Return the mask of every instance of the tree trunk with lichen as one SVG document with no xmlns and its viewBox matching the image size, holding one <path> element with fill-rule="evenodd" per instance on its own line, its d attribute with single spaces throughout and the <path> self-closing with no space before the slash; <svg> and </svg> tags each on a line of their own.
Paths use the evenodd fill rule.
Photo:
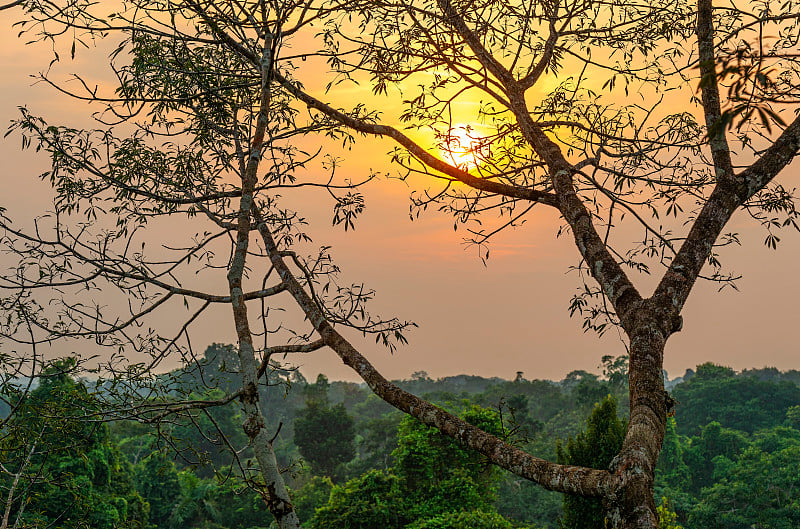
<svg viewBox="0 0 800 529">
<path fill-rule="evenodd" d="M 236 244 L 228 275 L 229 288 L 238 343 L 238 352 L 243 391 L 241 401 L 245 416 L 243 429 L 250 441 L 264 484 L 259 491 L 280 529 L 299 529 L 300 523 L 289 497 L 287 489 L 283 480 L 259 404 L 258 381 L 259 366 L 256 360 L 246 305 L 243 294 L 242 283 L 251 232 L 251 218 L 254 207 L 254 192 L 257 181 L 257 174 L 267 126 L 270 101 L 271 46 L 265 45 L 261 61 L 262 82 L 261 87 L 262 92 L 256 127 L 242 179 L 242 191 L 236 229 Z"/>
<path fill-rule="evenodd" d="M 647 305 L 653 306 L 649 299 L 637 315 L 640 322 L 635 326 L 630 339 L 629 370 L 630 420 L 622 448 L 612 462 L 609 470 L 615 478 L 616 486 L 604 500 L 607 510 L 609 526 L 615 529 L 658 529 L 658 518 L 654 497 L 654 475 L 665 432 L 669 397 L 664 388 L 662 371 L 664 348 L 670 329 L 665 329 Z"/>
<path fill-rule="evenodd" d="M 299 519 L 294 511 L 274 453 L 259 404 L 258 381 L 258 368 L 249 325 L 246 305 L 243 298 L 241 285 L 250 231 L 250 213 L 253 200 L 252 190 L 255 179 L 251 179 L 251 183 L 245 183 L 241 201 L 236 251 L 228 275 L 228 279 L 234 318 L 238 341 L 238 352 L 243 391 L 241 401 L 245 417 L 242 427 L 249 439 L 264 482 L 264 488 L 259 491 L 280 529 L 296 529 L 300 527 Z"/>
</svg>

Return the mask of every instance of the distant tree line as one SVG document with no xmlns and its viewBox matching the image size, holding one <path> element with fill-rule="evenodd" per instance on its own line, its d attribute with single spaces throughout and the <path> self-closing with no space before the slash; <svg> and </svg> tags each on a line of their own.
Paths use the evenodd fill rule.
<svg viewBox="0 0 800 529">
<path fill-rule="evenodd" d="M 0 440 L 0 494 L 11 499 L 4 508 L 4 527 L 139 528 L 267 529 L 272 520 L 255 484 L 237 470 L 237 460 L 246 463 L 253 457 L 241 432 L 242 411 L 235 402 L 159 425 L 159 431 L 137 421 L 110 421 L 101 408 L 104 387 L 76 377 L 73 359 L 56 361 L 44 370 L 17 413 L 6 422 Z M 299 372 L 286 372 L 278 385 L 260 387 L 263 401 L 276 410 L 274 445 L 304 528 L 491 529 L 603 529 L 604 511 L 600 501 L 554 493 L 486 463 L 485 458 L 385 404 L 360 384 L 328 380 L 323 374 L 310 383 Z M 736 371 L 713 364 L 703 364 L 685 374 L 672 390 L 676 414 L 670 419 L 656 477 L 661 527 L 702 529 L 793 528 L 800 526 L 800 491 L 795 483 L 800 467 L 800 372 L 769 369 Z M 421 373 L 397 383 L 438 403 L 469 422 L 541 456 L 567 463 L 607 469 L 622 442 L 626 426 L 624 357 L 603 357 L 602 376 L 576 370 L 559 382 L 526 379 L 520 374 L 512 381 L 464 375 L 433 380 Z M 226 387 L 228 346 L 214 345 L 206 351 L 202 379 L 216 381 L 222 388 L 201 393 L 196 368 L 170 373 L 193 399 L 212 398 Z M 246 447 L 232 454 L 228 446 Z"/>
</svg>

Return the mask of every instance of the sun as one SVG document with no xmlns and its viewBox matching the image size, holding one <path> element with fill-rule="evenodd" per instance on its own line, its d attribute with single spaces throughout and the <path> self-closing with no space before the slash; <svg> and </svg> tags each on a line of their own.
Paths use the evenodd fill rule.
<svg viewBox="0 0 800 529">
<path fill-rule="evenodd" d="M 488 140 L 470 125 L 461 124 L 455 126 L 445 133 L 441 133 L 438 137 L 438 147 L 446 161 L 464 170 L 468 170 L 478 166 L 486 160 L 490 153 Z"/>
</svg>

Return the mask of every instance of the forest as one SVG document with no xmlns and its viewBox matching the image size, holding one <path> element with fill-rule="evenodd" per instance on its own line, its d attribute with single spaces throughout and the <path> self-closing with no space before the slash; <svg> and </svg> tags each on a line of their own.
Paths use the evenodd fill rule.
<svg viewBox="0 0 800 529">
<path fill-rule="evenodd" d="M 243 483 L 238 467 L 251 465 L 253 455 L 241 426 L 243 415 L 238 403 L 198 410 L 153 424 L 108 417 L 109 383 L 76 377 L 74 358 L 51 362 L 12 418 L 4 406 L 0 458 L 9 473 L 0 476 L 0 495 L 11 500 L 4 508 L 3 523 L 9 527 L 209 529 L 267 529 L 275 523 L 252 483 Z M 276 433 L 273 443 L 304 528 L 479 529 L 603 529 L 604 511 L 598 500 L 552 492 L 489 464 L 487 459 L 385 404 L 360 383 L 330 381 L 321 373 L 314 382 L 306 380 L 299 371 L 274 373 L 271 385 L 260 388 L 262 404 L 270 411 L 268 429 Z M 665 383 L 675 402 L 657 469 L 655 485 L 661 529 L 696 529 L 797 528 L 800 520 L 800 371 L 781 372 L 773 368 L 735 370 L 706 362 Z M 606 469 L 623 440 L 627 418 L 627 357 L 603 356 L 599 374 L 574 370 L 561 381 L 529 380 L 520 371 L 514 380 L 462 375 L 433 380 L 421 371 L 397 383 L 536 455 L 566 463 Z M 205 351 L 203 362 L 158 377 L 177 394 L 202 402 L 235 386 L 236 354 L 233 345 L 214 344 Z"/>
</svg>

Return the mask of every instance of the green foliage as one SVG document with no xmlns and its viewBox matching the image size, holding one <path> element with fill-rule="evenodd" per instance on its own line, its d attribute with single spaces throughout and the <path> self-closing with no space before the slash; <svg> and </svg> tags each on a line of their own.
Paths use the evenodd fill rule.
<svg viewBox="0 0 800 529">
<path fill-rule="evenodd" d="M 608 384 L 599 380 L 594 377 L 583 377 L 577 384 L 573 390 L 577 402 L 582 405 L 586 405 L 598 402 L 610 392 L 610 388 Z"/>
<path fill-rule="evenodd" d="M 683 457 L 690 470 L 691 477 L 688 490 L 694 494 L 699 493 L 702 488 L 711 485 L 715 479 L 716 466 L 726 461 L 735 460 L 748 443 L 744 433 L 732 429 L 724 428 L 717 422 L 712 422 L 702 428 L 700 437 L 692 437 L 689 443 L 684 450 Z"/>
<path fill-rule="evenodd" d="M 407 416 L 402 420 L 398 429 L 398 447 L 393 453 L 396 473 L 410 489 L 435 486 L 440 482 L 448 479 L 456 469 L 465 469 L 470 478 L 477 482 L 484 481 L 486 466 L 479 455 L 463 449 L 456 441 L 442 434 L 436 429 L 424 425 L 412 417 Z M 473 406 L 463 415 L 467 422 L 477 425 L 486 425 L 493 433 L 500 434 L 502 429 L 495 413 Z"/>
<path fill-rule="evenodd" d="M 479 527 L 512 527 L 496 511 L 493 505 L 499 473 L 495 468 L 486 464 L 480 455 L 464 449 L 450 438 L 410 417 L 406 417 L 399 423 L 397 447 L 392 454 L 396 464 L 387 472 L 371 471 L 342 485 L 333 486 L 328 504 L 318 509 L 310 527 L 314 528 L 333 527 L 353 528 L 370 527 L 426 527 L 468 527 L 471 519 Z M 473 405 L 467 405 L 461 415 L 466 421 L 501 436 L 503 431 L 498 413 Z M 461 516 L 462 511 L 473 514 Z"/>
<path fill-rule="evenodd" d="M 695 376 L 675 388 L 672 395 L 679 403 L 676 409 L 676 417 L 680 433 L 687 434 L 698 434 L 701 427 L 715 420 L 726 427 L 750 433 L 758 429 L 769 428 L 783 423 L 790 407 L 800 402 L 800 387 L 788 381 L 775 382 L 750 376 L 737 375 L 729 368 L 708 363 L 698 366 Z"/>
<path fill-rule="evenodd" d="M 678 516 L 671 508 L 669 501 L 664 497 L 662 497 L 661 504 L 657 506 L 657 511 L 659 520 L 658 529 L 684 529 L 678 522 Z"/>
<path fill-rule="evenodd" d="M 303 394 L 305 398 L 306 405 L 313 404 L 318 404 L 326 407 L 329 403 L 329 397 L 328 393 L 330 388 L 330 382 L 324 374 L 319 374 L 314 384 L 308 384 L 303 387 Z"/>
<path fill-rule="evenodd" d="M 792 529 L 800 527 L 800 495 L 797 490 L 797 480 L 800 475 L 800 444 L 769 454 L 754 447 L 744 451 L 739 460 L 725 466 L 725 472 L 718 475 L 718 481 L 702 491 L 699 502 L 689 514 L 690 526 L 706 529 L 748 529 L 752 527 L 768 527 L 772 529 Z"/>
<path fill-rule="evenodd" d="M 173 446 L 181 451 L 182 458 L 192 463 L 194 473 L 203 478 L 213 477 L 215 470 L 230 465 L 233 458 L 224 440 L 223 436 L 235 447 L 247 446 L 247 439 L 242 428 L 242 416 L 237 404 L 232 402 L 224 406 L 215 406 L 194 414 L 191 419 L 182 419 L 171 431 Z M 192 392 L 188 395 L 188 400 L 212 400 L 224 398 L 225 393 L 218 389 L 212 389 L 202 393 Z"/>
<path fill-rule="evenodd" d="M 563 496 L 485 464 L 483 458 L 419 422 L 404 416 L 356 385 L 319 379 L 310 385 L 295 377 L 294 387 L 287 394 L 284 387 L 268 388 L 261 399 L 278 410 L 285 426 L 276 443 L 284 467 L 298 454 L 292 437 L 294 422 L 310 407 L 345 410 L 357 418 L 354 441 L 356 457 L 336 472 L 359 476 L 336 486 L 323 475 L 300 474 L 292 485 L 292 501 L 305 528 L 354 527 L 398 529 L 521 527 L 525 524 L 554 529 L 565 506 L 561 524 L 568 523 L 575 508 Z M 98 408 L 92 395 L 69 375 L 70 364 L 56 365 L 30 399 L 45 414 L 26 407 L 18 418 L 26 417 L 0 445 L 13 471 L 21 456 L 20 435 L 42 435 L 41 443 L 59 441 L 41 467 L 50 481 L 33 490 L 25 520 L 30 528 L 50 525 L 57 509 L 71 506 L 64 529 L 128 527 L 222 529 L 265 529 L 270 519 L 262 498 L 224 466 L 225 458 L 209 453 L 221 472 L 212 477 L 206 468 L 175 467 L 177 461 L 159 451 L 147 424 L 114 423 L 110 430 L 103 425 L 79 420 L 81 416 Z M 748 433 L 714 421 L 699 426 L 691 437 L 683 434 L 680 419 L 669 418 L 655 479 L 662 529 L 774 528 L 799 527 L 795 518 L 800 492 L 791 479 L 798 471 L 800 432 L 792 418 L 799 401 L 792 402 L 773 426 Z M 473 402 L 502 407 L 504 426 L 496 412 L 465 403 L 459 404 L 463 418 L 501 436 L 518 427 L 526 433 L 513 441 L 532 453 L 550 460 L 576 456 L 576 463 L 605 468 L 617 448 L 607 442 L 621 439 L 625 424 L 610 412 L 611 397 L 595 405 L 588 422 L 584 390 L 611 387 L 611 375 L 605 372 L 606 381 L 586 372 L 574 372 L 562 383 L 524 380 L 500 381 L 470 377 L 434 380 L 420 376 L 409 382 L 434 395 L 470 395 Z M 745 378 L 726 368 L 709 364 L 698 367 L 698 376 L 675 387 L 678 393 L 689 384 L 695 396 L 709 397 L 708 386 L 722 382 L 742 384 L 746 393 L 764 383 L 782 388 L 783 374 L 772 370 L 751 370 Z M 211 415 L 234 435 L 242 435 L 235 404 Z M 756 414 L 773 416 L 769 401 L 752 401 Z M 184 423 L 172 429 L 193 443 L 194 427 Z M 708 401 L 687 399 L 684 392 L 678 410 Z M 557 435 L 573 436 L 557 449 L 551 439 Z M 191 376 L 175 374 L 191 391 Z M 214 358 L 225 355 L 226 347 L 218 346 Z M 582 519 L 577 528 L 594 528 Z M 210 453 L 215 445 L 199 445 Z M 73 442 L 62 448 L 67 435 Z"/>
<path fill-rule="evenodd" d="M 407 529 L 513 529 L 514 527 L 511 523 L 496 512 L 478 510 L 468 511 L 450 512 L 438 515 L 427 519 L 419 520 L 405 527 Z"/>
<path fill-rule="evenodd" d="M 798 526 L 800 491 L 796 486 L 796 477 L 800 471 L 800 431 L 783 426 L 759 430 L 749 436 L 743 432 L 723 427 L 716 421 L 701 428 L 701 434 L 690 438 L 673 434 L 675 430 L 668 424 L 667 436 L 656 476 L 656 491 L 667 497 L 676 514 L 675 521 L 693 529 L 750 529 L 754 527 L 785 528 Z M 676 452 L 680 457 L 672 457 Z"/>
<path fill-rule="evenodd" d="M 135 466 L 135 480 L 137 489 L 150 506 L 150 523 L 158 527 L 165 527 L 172 511 L 181 493 L 180 484 L 178 473 L 173 462 L 167 459 L 163 453 L 154 451 L 151 455 Z"/>
<path fill-rule="evenodd" d="M 370 471 L 363 475 L 350 480 L 343 485 L 335 485 L 331 492 L 329 502 L 318 509 L 309 526 L 313 529 L 323 529 L 334 528 L 349 529 L 400 528 L 404 526 L 407 520 L 398 477 L 381 471 Z"/>
<path fill-rule="evenodd" d="M 788 408 L 786 414 L 786 420 L 787 424 L 795 428 L 800 428 L 800 405 L 795 405 Z"/>
<path fill-rule="evenodd" d="M 662 502 L 666 501 L 675 506 L 683 513 L 695 503 L 688 491 L 692 480 L 692 472 L 684 459 L 684 453 L 689 444 L 689 439 L 678 435 L 676 422 L 674 417 L 668 417 L 666 427 L 666 432 L 655 474 L 655 488 L 656 496 L 663 498 Z"/>
<path fill-rule="evenodd" d="M 521 379 L 513 382 L 506 381 L 494 384 L 475 397 L 476 402 L 485 406 L 495 405 L 504 399 L 511 405 L 511 399 L 517 395 L 527 397 L 524 406 L 516 405 L 516 413 L 523 413 L 533 419 L 545 423 L 570 404 L 571 400 L 569 395 L 561 385 L 549 381 Z"/>
<path fill-rule="evenodd" d="M 677 426 L 674 417 L 669 417 L 667 420 L 665 437 L 662 445 L 662 449 L 656 471 L 656 480 L 664 483 L 670 487 L 678 489 L 685 489 L 689 484 L 691 478 L 689 468 L 686 464 L 683 457 L 683 449 L 677 433 Z"/>
<path fill-rule="evenodd" d="M 561 515 L 563 500 L 561 494 L 547 490 L 535 483 L 518 477 L 506 471 L 499 487 L 496 505 L 497 511 L 506 518 L 519 522 L 535 523 L 537 527 L 557 528 L 556 522 Z"/>
<path fill-rule="evenodd" d="M 740 376 L 758 378 L 756 379 L 775 382 L 788 381 L 800 386 L 800 371 L 794 369 L 782 372 L 773 367 L 763 367 L 765 368 L 749 369 L 743 369 Z"/>
<path fill-rule="evenodd" d="M 342 404 L 338 404 L 330 407 L 311 402 L 307 407 L 299 412 L 294 424 L 295 443 L 302 455 L 310 465 L 315 473 L 337 479 L 341 474 L 341 467 L 355 456 L 355 434 L 353 421 Z"/>
<path fill-rule="evenodd" d="M 248 487 L 239 479 L 229 476 L 223 483 L 217 483 L 210 497 L 217 517 L 215 527 L 220 529 L 227 528 L 267 529 L 270 525 L 271 517 L 261 496 Z"/>
<path fill-rule="evenodd" d="M 695 374 L 674 388 L 673 395 L 679 404 L 676 409 L 677 428 L 669 422 L 656 477 L 656 491 L 670 500 L 681 523 L 693 529 L 772 527 L 797 527 L 790 506 L 800 503 L 800 491 L 783 474 L 793 466 L 777 455 L 791 452 L 800 442 L 800 432 L 792 418 L 794 409 L 800 401 L 800 389 L 795 383 L 795 372 L 782 373 L 773 368 L 745 370 L 739 375 L 730 368 L 707 363 L 698 366 Z"/>
<path fill-rule="evenodd" d="M 6 435 L 0 441 L 0 459 L 6 467 L 20 472 L 22 485 L 16 494 L 22 493 L 12 505 L 11 520 L 23 505 L 22 526 L 56 526 L 66 529 L 80 528 L 107 529 L 144 527 L 147 523 L 149 507 L 134 488 L 131 467 L 111 442 L 106 424 L 92 420 L 99 406 L 84 384 L 71 378 L 77 362 L 73 359 L 56 360 L 43 370 L 38 387 L 30 393 L 7 425 Z"/>
<path fill-rule="evenodd" d="M 208 480 L 203 480 L 191 472 L 181 472 L 178 476 L 180 487 L 180 494 L 167 519 L 166 528 L 171 529 L 179 529 L 191 526 L 202 520 L 220 521 L 222 518 L 213 500 L 217 491 L 216 484 Z"/>
<path fill-rule="evenodd" d="M 604 355 L 601 360 L 603 370 L 603 374 L 612 388 L 618 391 L 623 391 L 627 390 L 628 382 L 628 355 L 620 355 L 615 357 L 612 355 Z"/>
<path fill-rule="evenodd" d="M 437 429 L 429 427 L 410 417 L 406 417 L 401 422 L 398 432 L 398 448 L 392 453 L 395 460 L 394 471 L 400 479 L 403 491 L 411 505 L 413 518 L 422 517 L 431 514 L 471 508 L 489 508 L 495 499 L 498 472 L 493 466 L 487 465 L 479 454 L 462 448 L 456 441 L 440 433 Z M 496 435 L 502 435 L 502 427 L 497 413 L 471 404 L 461 415 L 466 421 Z"/>
<path fill-rule="evenodd" d="M 755 432 L 748 440 L 751 446 L 765 452 L 776 452 L 793 446 L 800 445 L 800 430 L 786 427 L 779 426 L 771 429 Z"/>
<path fill-rule="evenodd" d="M 329 502 L 333 485 L 329 477 L 314 476 L 297 490 L 292 490 L 290 494 L 295 511 L 301 521 L 311 520 L 318 508 Z"/>
<path fill-rule="evenodd" d="M 306 407 L 300 410 L 294 423 L 294 441 L 301 454 L 310 465 L 313 472 L 337 480 L 343 476 L 345 464 L 354 458 L 356 452 L 354 423 L 343 404 L 329 405 L 328 398 L 328 380 L 320 374 L 315 385 L 305 387 L 304 392 L 306 396 Z"/>
<path fill-rule="evenodd" d="M 358 457 L 348 465 L 348 472 L 352 474 L 361 474 L 370 469 L 379 469 L 384 470 L 390 467 L 392 453 L 397 447 L 396 433 L 402 415 L 396 409 L 376 418 L 364 417 L 359 420 L 355 427 L 357 433 L 356 438 Z M 357 406 L 356 415 L 363 409 L 363 406 Z"/>
<path fill-rule="evenodd" d="M 595 406 L 587 421 L 587 430 L 568 440 L 565 446 L 559 444 L 557 451 L 559 463 L 585 466 L 598 469 L 607 469 L 613 458 L 621 449 L 627 425 L 618 417 L 616 401 L 612 396 L 608 396 Z M 561 523 L 562 529 L 605 529 L 605 513 L 599 499 L 568 495 L 564 495 L 563 512 Z"/>
</svg>

